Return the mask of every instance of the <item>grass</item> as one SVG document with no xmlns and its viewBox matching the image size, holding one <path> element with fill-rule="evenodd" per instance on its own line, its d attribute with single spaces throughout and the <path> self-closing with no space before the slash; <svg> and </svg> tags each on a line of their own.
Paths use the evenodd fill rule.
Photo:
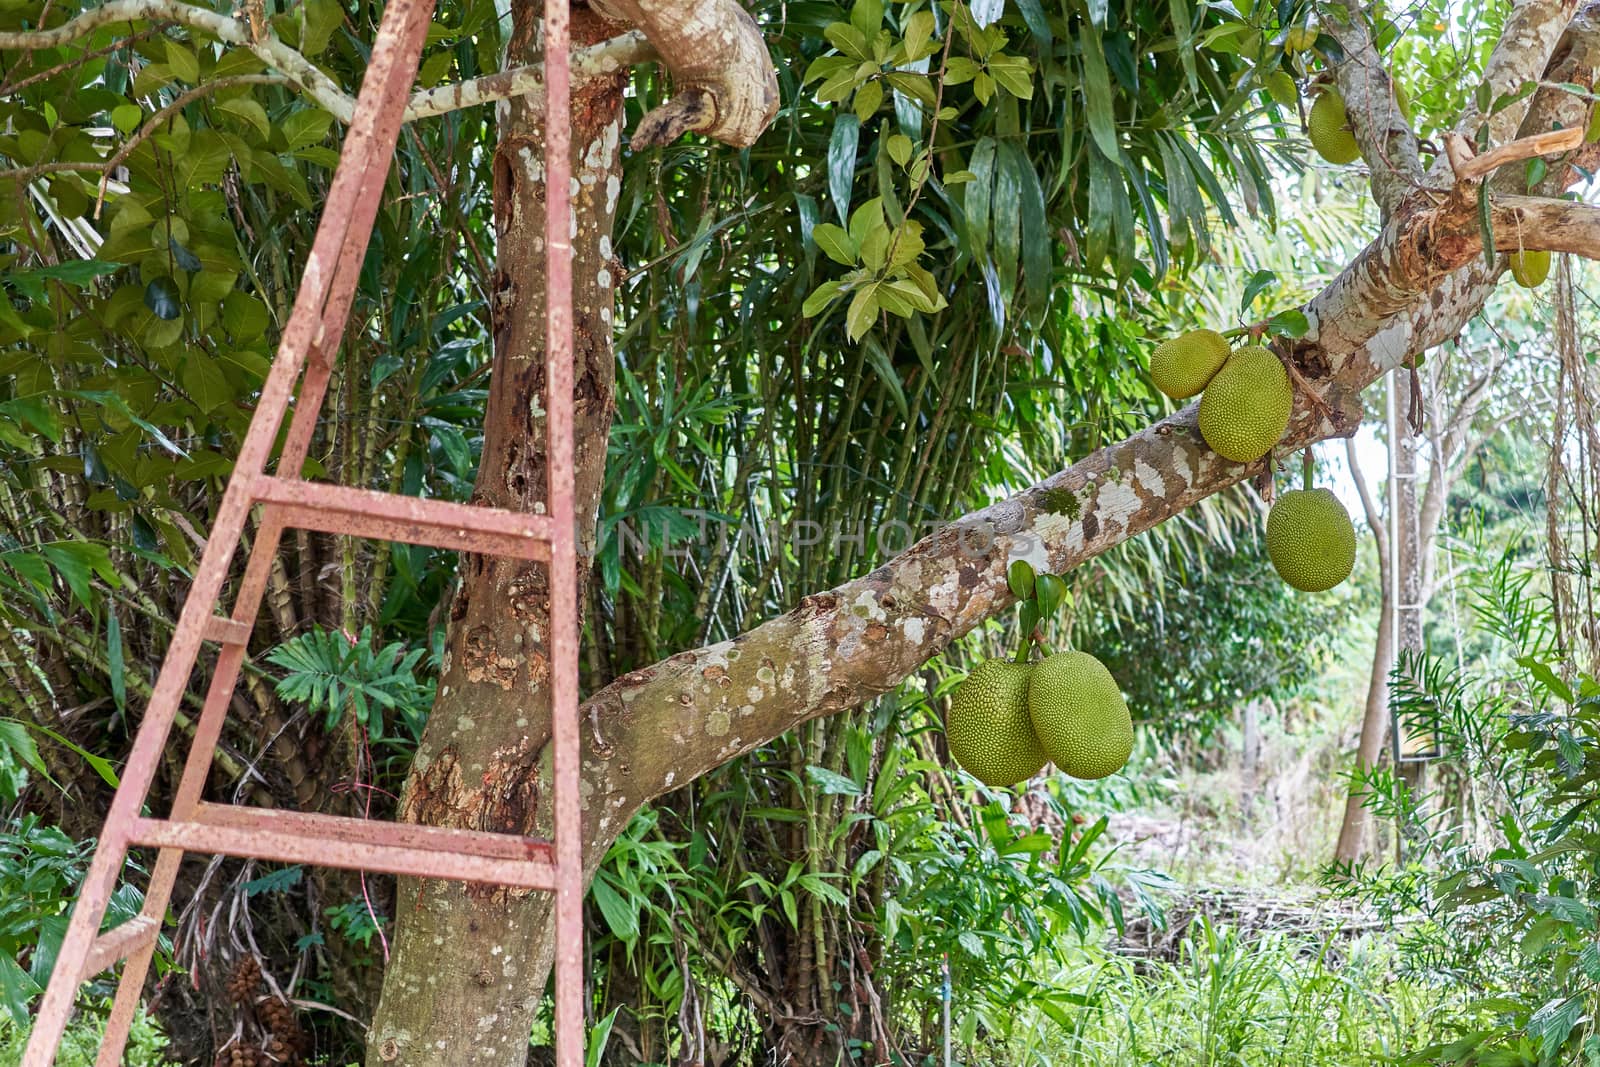
<svg viewBox="0 0 1600 1067">
<path fill-rule="evenodd" d="M 1329 943 L 1271 933 L 1247 940 L 1198 918 L 1192 925 L 1176 961 L 1136 960 L 1088 948 L 1081 962 L 1052 980 L 1081 991 L 1090 1005 L 1073 1013 L 1067 1024 L 1046 1020 L 1015 1030 L 1011 1062 L 1177 1067 L 1342 1067 L 1391 1062 L 1439 1037 L 1439 1024 L 1457 1006 L 1447 991 L 1395 976 L 1391 948 L 1368 940 L 1347 943 L 1330 952 Z"/>
</svg>

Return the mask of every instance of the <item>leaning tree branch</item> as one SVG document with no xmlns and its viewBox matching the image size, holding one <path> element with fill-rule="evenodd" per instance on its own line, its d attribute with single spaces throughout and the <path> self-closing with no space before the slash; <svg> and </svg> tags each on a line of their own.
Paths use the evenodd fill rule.
<svg viewBox="0 0 1600 1067">
<path fill-rule="evenodd" d="M 797 608 L 729 641 L 686 652 L 619 679 L 590 699 L 582 714 L 594 727 L 587 756 L 607 786 L 590 813 L 602 834 L 616 831 L 635 806 L 807 720 L 852 707 L 891 689 L 931 657 L 1014 602 L 1005 582 L 1010 561 L 1026 558 L 1042 571 L 1062 573 L 1264 469 L 1225 461 L 1208 448 L 1198 433 L 1196 404 L 1108 447 L 1006 500 L 961 518 L 864 577 L 804 599 Z M 1436 227 L 1456 225 L 1455 212 L 1474 217 L 1472 201 L 1434 206 L 1422 195 L 1408 197 L 1377 238 L 1305 308 L 1313 333 L 1295 344 L 1292 359 L 1315 384 L 1315 393 L 1302 393 L 1279 451 L 1354 432 L 1361 416 L 1359 393 L 1386 371 L 1456 333 L 1482 306 L 1499 273 L 1467 246 L 1432 239 Z M 1600 256 L 1600 234 L 1589 254 Z"/>
<path fill-rule="evenodd" d="M 688 651 L 618 679 L 585 702 L 586 770 L 597 788 L 585 815 L 598 840 L 609 840 L 639 805 L 808 720 L 853 707 L 888 691 L 955 640 L 1012 605 L 1005 574 L 1011 561 L 1025 557 L 1040 570 L 1061 574 L 1265 469 L 1225 461 L 1203 444 L 1195 404 L 1121 442 L 1107 447 L 1008 499 L 963 517 L 863 577 L 806 598 L 795 608 L 731 640 Z M 1290 361 L 1313 388 L 1300 390 L 1280 452 L 1354 432 L 1361 418 L 1360 393 L 1387 371 L 1457 334 L 1482 308 L 1504 269 L 1504 260 L 1486 263 L 1477 226 L 1477 187 L 1467 182 L 1411 190 L 1397 201 L 1374 240 L 1303 309 L 1311 329 L 1290 348 Z M 1538 242 L 1600 259 L 1600 220 L 1595 207 L 1550 199 L 1569 182 L 1572 155 L 1551 168 L 1532 196 L 1495 194 L 1495 224 L 1556 231 Z M 1529 9 L 1557 18 L 1572 6 L 1532 1 L 1518 7 L 1510 29 L 1528 47 L 1543 47 L 1536 64 L 1502 56 L 1495 68 L 1503 79 L 1543 71 L 1562 28 L 1551 29 Z M 1498 139 L 1580 123 L 1589 105 L 1567 93 L 1540 93 L 1508 111 L 1516 121 Z M 1580 82 L 1593 75 L 1589 59 L 1568 59 L 1560 66 L 1566 78 Z"/>
</svg>

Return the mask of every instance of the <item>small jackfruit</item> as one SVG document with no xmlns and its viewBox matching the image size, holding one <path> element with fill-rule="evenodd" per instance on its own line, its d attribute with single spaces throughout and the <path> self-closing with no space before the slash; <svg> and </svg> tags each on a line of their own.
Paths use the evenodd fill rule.
<svg viewBox="0 0 1600 1067">
<path fill-rule="evenodd" d="M 1546 250 L 1523 250 L 1509 255 L 1511 273 L 1518 284 L 1529 289 L 1535 288 L 1545 281 L 1549 272 L 1551 260 L 1550 252 Z"/>
<path fill-rule="evenodd" d="M 1044 765 L 1047 758 L 1031 724 L 1027 691 L 1034 666 L 994 658 L 977 666 L 953 691 L 946 719 L 946 737 L 950 753 L 962 768 L 987 785 L 1006 788 L 1033 777 Z"/>
<path fill-rule="evenodd" d="M 1340 165 L 1349 163 L 1359 158 L 1359 147 L 1348 126 L 1348 118 L 1343 98 L 1335 91 L 1330 89 L 1322 93 L 1313 104 L 1307 118 L 1309 139 L 1315 151 L 1329 163 Z"/>
<path fill-rule="evenodd" d="M 1028 688 L 1028 705 L 1034 730 L 1051 761 L 1066 774 L 1083 779 L 1100 779 L 1121 770 L 1131 754 L 1134 740 L 1131 717 L 1125 701 L 1112 675 L 1100 661 L 1085 652 L 1070 651 L 1054 654 L 1036 664 Z"/>
<path fill-rule="evenodd" d="M 1287 71 L 1277 70 L 1267 76 L 1264 83 L 1269 96 L 1277 103 L 1286 108 L 1292 108 L 1298 100 L 1298 88 L 1294 79 Z"/>
<path fill-rule="evenodd" d="M 1199 329 L 1189 331 L 1158 346 L 1152 354 L 1150 366 L 1152 378 L 1163 393 L 1174 399 L 1184 399 L 1200 393 L 1228 359 L 1231 349 L 1227 341 L 1217 332 L 1209 329 Z"/>
<path fill-rule="evenodd" d="M 1318 592 L 1332 588 L 1348 578 L 1353 568 L 1356 550 L 1355 531 L 1348 512 L 1330 489 L 1290 490 L 1277 498 L 1268 515 L 1266 534 L 1268 553 L 1276 571 L 1285 582 L 1301 591 Z"/>
<path fill-rule="evenodd" d="M 1285 50 L 1291 54 L 1307 51 L 1315 46 L 1318 35 L 1317 30 L 1306 26 L 1298 26 L 1288 30 L 1285 39 Z"/>
<path fill-rule="evenodd" d="M 1208 446 L 1221 455 L 1236 462 L 1252 462 L 1267 454 L 1282 437 L 1287 426 L 1293 403 L 1293 393 L 1287 373 L 1278 358 L 1261 346 L 1247 346 L 1234 352 L 1206 387 L 1199 409 L 1199 429 Z"/>
</svg>

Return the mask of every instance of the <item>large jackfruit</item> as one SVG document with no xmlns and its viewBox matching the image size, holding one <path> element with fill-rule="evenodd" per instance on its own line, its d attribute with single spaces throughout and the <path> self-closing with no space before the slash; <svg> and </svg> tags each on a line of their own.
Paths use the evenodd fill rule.
<svg viewBox="0 0 1600 1067">
<path fill-rule="evenodd" d="M 1036 775 L 1048 759 L 1031 725 L 1027 691 L 1034 666 L 993 658 L 977 666 L 953 691 L 946 719 L 946 738 L 950 753 L 962 768 L 989 786 L 1011 787 Z"/>
<path fill-rule="evenodd" d="M 1307 119 L 1309 139 L 1315 151 L 1329 163 L 1341 165 L 1355 161 L 1360 155 L 1358 143 L 1349 128 L 1345 102 L 1337 91 L 1330 89 L 1323 92 L 1313 104 Z"/>
<path fill-rule="evenodd" d="M 1348 512 L 1332 491 L 1324 488 L 1287 491 L 1279 496 L 1269 512 L 1266 530 L 1268 554 L 1278 574 L 1290 585 L 1303 591 L 1318 592 L 1332 588 L 1347 579 L 1352 571 L 1356 552 L 1355 531 Z"/>
<path fill-rule="evenodd" d="M 1208 446 L 1221 455 L 1236 462 L 1252 462 L 1267 454 L 1283 436 L 1292 409 L 1293 395 L 1288 375 L 1279 359 L 1271 352 L 1261 346 L 1248 346 L 1235 351 L 1205 389 L 1199 408 L 1199 429 Z"/>
<path fill-rule="evenodd" d="M 1100 779 L 1121 770 L 1131 754 L 1134 738 L 1131 717 L 1125 701 L 1112 675 L 1100 661 L 1085 652 L 1069 651 L 1055 654 L 1036 664 L 1028 688 L 1028 705 L 1034 730 L 1050 760 L 1063 772 L 1081 779 Z"/>
<path fill-rule="evenodd" d="M 1158 346 L 1152 354 L 1150 366 L 1152 378 L 1163 393 L 1174 399 L 1185 399 L 1201 392 L 1227 360 L 1232 350 L 1228 343 L 1216 330 L 1198 329 L 1189 331 Z"/>
</svg>

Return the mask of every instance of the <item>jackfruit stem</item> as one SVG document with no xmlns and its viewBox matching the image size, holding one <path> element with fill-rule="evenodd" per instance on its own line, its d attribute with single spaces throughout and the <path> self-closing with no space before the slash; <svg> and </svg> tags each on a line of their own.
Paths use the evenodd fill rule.
<svg viewBox="0 0 1600 1067">
<path fill-rule="evenodd" d="M 1307 447 L 1303 453 L 1303 481 L 1302 488 L 1308 491 L 1313 488 L 1314 461 L 1311 448 Z"/>
<path fill-rule="evenodd" d="M 1030 661 L 1034 640 L 1034 635 L 1030 633 L 1025 635 L 1021 645 L 1014 657 L 1014 663 L 1020 665 L 1027 665 Z"/>
</svg>

